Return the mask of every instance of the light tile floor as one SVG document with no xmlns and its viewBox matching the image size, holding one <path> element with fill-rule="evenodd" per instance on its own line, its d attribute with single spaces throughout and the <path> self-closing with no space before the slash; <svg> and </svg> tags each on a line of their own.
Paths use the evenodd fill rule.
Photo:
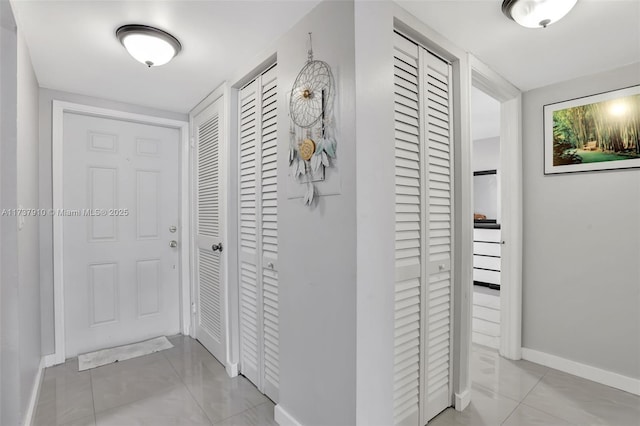
<svg viewBox="0 0 640 426">
<path fill-rule="evenodd" d="M 449 408 L 431 421 L 428 426 L 543 426 L 577 425 L 640 426 L 640 397 L 615 389 L 526 361 L 512 361 L 499 357 L 495 350 L 474 345 L 472 355 L 471 371 L 472 379 L 472 403 L 461 413 Z"/>
<path fill-rule="evenodd" d="M 34 426 L 118 426 L 141 425 L 158 426 L 169 425 L 274 426 L 273 414 L 274 404 L 262 394 L 244 377 L 229 378 L 223 366 L 198 342 L 188 337 L 175 336 L 170 338 L 174 348 L 145 356 L 112 364 L 82 372 L 77 372 L 77 359 L 72 359 L 63 364 L 45 370 L 34 422 Z"/>
<path fill-rule="evenodd" d="M 46 369 L 34 422 L 35 426 L 56 426 L 205 425 L 228 426 L 274 426 L 273 413 L 274 404 L 243 377 L 229 378 L 224 369 L 198 342 L 188 337 L 176 336 L 170 338 L 175 347 L 158 353 L 78 373 L 76 358 L 56 367 Z M 517 426 L 542 425 L 546 426 L 577 425 L 640 426 L 640 397 L 525 361 L 510 361 L 499 357 L 495 351 L 475 345 L 472 356 L 472 403 L 463 413 L 448 409 L 431 421 L 428 426 Z"/>
</svg>

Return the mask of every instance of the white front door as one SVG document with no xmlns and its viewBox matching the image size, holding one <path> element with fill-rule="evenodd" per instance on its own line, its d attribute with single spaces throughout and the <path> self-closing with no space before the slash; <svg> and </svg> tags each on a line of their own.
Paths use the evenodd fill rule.
<svg viewBox="0 0 640 426">
<path fill-rule="evenodd" d="M 179 199 L 178 188 L 179 130 L 164 127 L 64 112 L 63 139 L 63 210 L 55 213 L 63 216 L 63 266 L 66 358 L 90 351 L 134 342 L 158 336 L 178 333 L 180 324 L 179 311 L 180 290 L 179 277 Z M 171 240 L 176 241 L 176 247 L 170 247 Z"/>
</svg>

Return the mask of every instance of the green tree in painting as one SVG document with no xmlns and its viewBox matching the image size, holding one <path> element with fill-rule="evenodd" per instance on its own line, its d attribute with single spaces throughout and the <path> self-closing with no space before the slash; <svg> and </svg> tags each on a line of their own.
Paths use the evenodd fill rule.
<svg viewBox="0 0 640 426">
<path fill-rule="evenodd" d="M 581 158 L 576 153 L 577 139 L 569 117 L 568 109 L 553 112 L 553 161 L 554 165 L 564 165 L 581 163 Z"/>
<path fill-rule="evenodd" d="M 594 162 L 610 161 L 640 158 L 640 94 L 627 97 L 559 110 L 553 113 L 553 119 L 554 165 L 559 165 Z"/>
</svg>

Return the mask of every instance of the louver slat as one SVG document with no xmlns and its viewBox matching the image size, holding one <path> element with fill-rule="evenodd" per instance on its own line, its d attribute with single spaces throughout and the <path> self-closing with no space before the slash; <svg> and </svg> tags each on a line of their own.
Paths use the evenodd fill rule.
<svg viewBox="0 0 640 426">
<path fill-rule="evenodd" d="M 219 237 L 219 179 L 218 175 L 219 117 L 216 115 L 201 125 L 198 130 L 198 234 L 206 236 Z"/>
</svg>

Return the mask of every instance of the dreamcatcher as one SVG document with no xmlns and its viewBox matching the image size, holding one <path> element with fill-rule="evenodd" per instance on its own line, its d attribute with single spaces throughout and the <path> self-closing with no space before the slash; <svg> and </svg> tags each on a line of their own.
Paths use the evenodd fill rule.
<svg viewBox="0 0 640 426">
<path fill-rule="evenodd" d="M 311 33 L 309 33 L 309 49 L 307 62 L 298 75 L 293 85 L 290 95 L 290 116 L 291 120 L 289 161 L 291 174 L 295 179 L 307 185 L 307 190 L 303 200 L 306 205 L 311 205 L 316 193 L 314 182 L 324 179 L 325 168 L 329 167 L 336 155 L 336 143 L 334 135 L 335 131 L 332 116 L 333 112 L 334 84 L 330 67 L 326 62 L 313 59 L 313 53 L 311 43 Z"/>
</svg>

